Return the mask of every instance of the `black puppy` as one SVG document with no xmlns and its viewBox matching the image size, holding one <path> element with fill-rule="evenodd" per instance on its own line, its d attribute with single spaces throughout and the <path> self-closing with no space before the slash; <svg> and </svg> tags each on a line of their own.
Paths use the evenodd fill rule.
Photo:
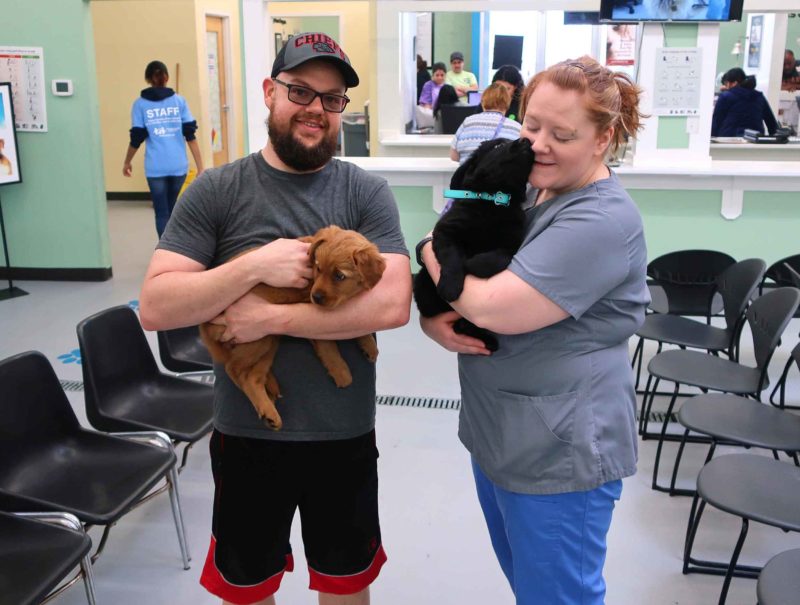
<svg viewBox="0 0 800 605">
<path fill-rule="evenodd" d="M 522 242 L 524 234 L 524 214 L 521 206 L 525 199 L 527 180 L 534 163 L 534 154 L 529 141 L 525 139 L 516 140 L 494 139 L 483 143 L 464 164 L 458 168 L 451 179 L 451 191 L 456 191 L 453 206 L 438 221 L 433 230 L 433 248 L 442 269 L 439 283 L 436 287 L 423 266 L 414 279 L 414 296 L 421 315 L 425 317 L 432 317 L 452 309 L 448 303 L 460 298 L 467 273 L 485 279 L 506 269 Z M 462 318 L 453 326 L 456 332 L 481 339 L 491 351 L 497 350 L 498 343 L 495 335 Z"/>
</svg>

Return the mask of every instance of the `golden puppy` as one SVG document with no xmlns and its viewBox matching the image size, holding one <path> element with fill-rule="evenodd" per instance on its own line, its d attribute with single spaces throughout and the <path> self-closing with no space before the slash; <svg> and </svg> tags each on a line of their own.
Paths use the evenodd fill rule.
<svg viewBox="0 0 800 605">
<path fill-rule="evenodd" d="M 270 303 L 285 304 L 309 302 L 331 310 L 359 293 L 374 288 L 385 270 L 385 263 L 376 246 L 357 232 L 330 226 L 319 230 L 316 234 L 299 239 L 312 243 L 308 252 L 313 271 L 312 282 L 305 288 L 277 288 L 262 283 L 250 290 Z M 279 336 L 269 335 L 253 342 L 237 344 L 220 342 L 226 327 L 204 322 L 200 327 L 200 334 L 215 361 L 223 364 L 229 377 L 249 398 L 258 414 L 271 429 L 280 430 L 282 422 L 274 403 L 279 394 L 279 387 L 271 369 L 279 342 Z M 316 353 L 338 387 L 346 387 L 352 383 L 352 376 L 334 341 L 310 340 Z M 374 336 L 370 334 L 357 339 L 359 346 L 372 363 L 377 359 L 378 351 Z"/>
</svg>

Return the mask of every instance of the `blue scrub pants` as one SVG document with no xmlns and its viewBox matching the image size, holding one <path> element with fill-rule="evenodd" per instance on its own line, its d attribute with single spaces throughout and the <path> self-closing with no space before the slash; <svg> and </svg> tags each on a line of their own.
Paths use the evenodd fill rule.
<svg viewBox="0 0 800 605">
<path fill-rule="evenodd" d="M 602 574 L 606 552 L 606 536 L 610 525 L 615 502 L 621 497 L 622 480 L 611 481 L 593 490 L 549 495 L 530 495 L 507 491 L 494 485 L 473 461 L 472 465 L 479 499 L 498 561 L 514 592 L 517 605 L 603 605 L 605 595 L 605 582 Z"/>
<path fill-rule="evenodd" d="M 186 174 L 178 176 L 154 177 L 148 177 L 147 180 L 151 194 L 155 217 L 156 227 L 159 239 L 163 233 L 173 210 L 181 188 L 186 178 Z"/>
</svg>

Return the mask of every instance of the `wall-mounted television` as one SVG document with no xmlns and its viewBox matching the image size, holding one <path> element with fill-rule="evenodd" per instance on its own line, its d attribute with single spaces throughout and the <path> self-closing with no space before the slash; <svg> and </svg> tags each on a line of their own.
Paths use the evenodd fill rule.
<svg viewBox="0 0 800 605">
<path fill-rule="evenodd" d="M 743 0 L 601 0 L 600 9 L 600 21 L 605 22 L 629 22 L 633 21 L 650 22 L 715 22 L 740 21 L 742 17 L 743 5 Z"/>
</svg>

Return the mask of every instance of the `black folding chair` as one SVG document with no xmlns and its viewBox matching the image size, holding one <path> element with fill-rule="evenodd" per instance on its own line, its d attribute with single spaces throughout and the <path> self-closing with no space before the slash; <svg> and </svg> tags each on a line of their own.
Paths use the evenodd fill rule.
<svg viewBox="0 0 800 605">
<path fill-rule="evenodd" d="M 657 354 L 661 352 L 664 344 L 670 344 L 685 348 L 702 349 L 714 354 L 723 353 L 731 359 L 738 359 L 737 347 L 743 324 L 745 311 L 764 274 L 766 263 L 760 259 L 749 259 L 732 264 L 715 279 L 715 290 L 722 298 L 724 315 L 726 326 L 722 328 L 699 322 L 680 315 L 654 313 L 646 315 L 644 323 L 636 333 L 639 339 L 631 364 L 637 365 L 636 388 L 638 386 L 643 356 L 644 340 L 655 340 L 658 344 Z M 653 436 L 646 433 L 647 419 L 644 415 L 644 399 L 643 397 L 639 423 L 639 433 L 644 437 Z"/>
<path fill-rule="evenodd" d="M 760 401 L 760 394 L 768 385 L 768 367 L 782 334 L 800 303 L 800 290 L 793 288 L 778 288 L 753 301 L 745 314 L 753 336 L 756 368 L 697 351 L 685 350 L 672 350 L 663 352 L 655 356 L 648 365 L 648 371 L 654 378 L 646 413 L 650 412 L 658 385 L 661 380 L 672 381 L 675 385 L 659 435 L 654 465 L 652 488 L 658 491 L 668 491 L 673 495 L 687 492 L 660 486 L 657 482 L 659 465 L 669 420 L 682 384 L 697 387 L 704 391 L 718 391 L 753 397 Z M 691 439 L 684 437 L 686 441 L 709 443 L 708 436 Z"/>
<path fill-rule="evenodd" d="M 800 500 L 800 468 L 768 457 L 744 453 L 717 457 L 704 466 L 698 475 L 697 492 L 693 500 L 687 529 L 684 553 L 683 573 L 698 573 L 725 576 L 718 604 L 724 605 L 732 577 L 756 578 L 762 570 L 760 566 L 740 565 L 738 561 L 751 521 L 762 523 L 786 531 L 800 532 L 800 508 L 797 504 Z M 729 562 L 702 560 L 691 556 L 702 515 L 707 504 L 715 508 L 739 517 L 741 521 L 740 533 Z M 798 594 L 794 592 L 794 600 L 790 603 L 796 603 Z"/>
<path fill-rule="evenodd" d="M 133 310 L 126 306 L 117 306 L 92 315 L 78 324 L 77 331 L 81 355 L 87 417 L 94 428 L 103 431 L 127 431 L 150 430 L 163 431 L 176 443 L 185 443 L 181 468 L 185 465 L 189 447 L 211 431 L 213 411 L 213 386 L 162 373 L 158 367 L 138 318 Z"/>
<path fill-rule="evenodd" d="M 773 282 L 785 284 L 800 288 L 800 255 L 789 257 L 775 264 L 768 270 L 768 274 Z M 770 395 L 769 402 L 783 409 L 800 409 L 800 406 L 786 404 L 786 384 L 792 365 L 797 365 L 800 369 L 800 342 L 792 351 L 789 358 L 786 363 L 779 379 Z M 775 394 L 779 392 L 779 399 L 777 405 L 775 402 Z M 795 314 L 796 318 L 800 312 L 800 309 Z M 795 262 L 795 266 L 791 265 Z"/>
<path fill-rule="evenodd" d="M 36 605 L 50 601 L 83 577 L 87 599 L 90 605 L 96 604 L 92 574 L 92 565 L 88 556 L 91 546 L 91 541 L 80 522 L 74 515 L 63 513 L 14 513 L 0 512 L 0 605 Z M 80 571 L 69 581 L 60 585 L 77 566 Z"/>
<path fill-rule="evenodd" d="M 201 376 L 209 376 L 213 371 L 213 363 L 210 354 L 200 338 L 198 326 L 187 327 L 157 332 L 157 337 L 159 356 L 163 366 L 168 370 L 184 376 L 192 375 Z"/>
<path fill-rule="evenodd" d="M 163 479 L 167 484 L 185 570 L 189 568 L 189 557 L 179 497 L 175 452 L 170 439 L 162 432 L 141 432 L 112 435 L 86 430 L 81 427 L 52 367 L 40 352 L 27 352 L 0 361 L 0 410 L 4 419 L 0 426 L 0 510 L 28 512 L 62 511 L 75 515 L 87 529 L 95 525 L 104 526 L 104 532 L 92 560 L 96 560 L 104 548 L 111 527 L 133 508 L 148 500 L 158 492 L 149 493 Z"/>
</svg>

